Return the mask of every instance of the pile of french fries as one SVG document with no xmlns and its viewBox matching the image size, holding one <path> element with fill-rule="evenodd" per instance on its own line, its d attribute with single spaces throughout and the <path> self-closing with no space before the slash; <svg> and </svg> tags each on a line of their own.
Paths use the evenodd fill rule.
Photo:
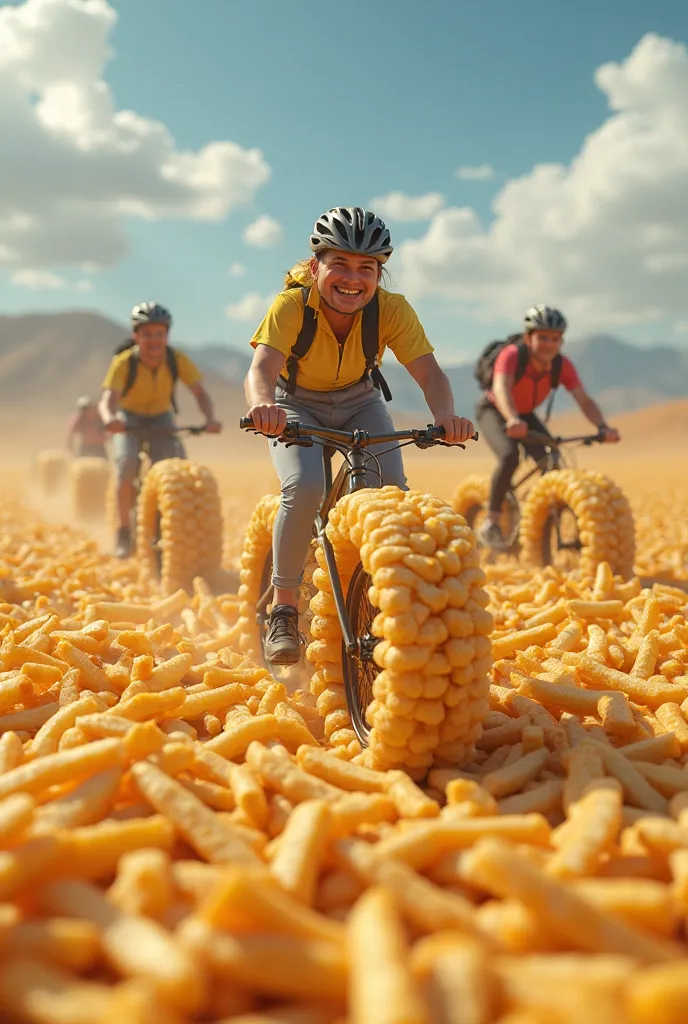
<svg viewBox="0 0 688 1024">
<path fill-rule="evenodd" d="M 642 591 L 638 581 L 622 582 L 603 562 L 592 580 L 502 566 L 487 567 L 487 590 L 495 623 L 490 708 L 474 753 L 464 765 L 431 770 L 421 785 L 399 770 L 382 772 L 344 760 L 329 749 L 314 699 L 306 692 L 290 693 L 238 650 L 239 600 L 230 594 L 214 598 L 200 579 L 191 592 L 161 596 L 132 566 L 100 556 L 93 545 L 66 529 L 45 526 L 23 511 L 0 511 L 0 1019 L 5 1024 L 568 1024 L 684 1024 L 688 1019 L 688 633 L 686 593 L 665 583 Z"/>
</svg>

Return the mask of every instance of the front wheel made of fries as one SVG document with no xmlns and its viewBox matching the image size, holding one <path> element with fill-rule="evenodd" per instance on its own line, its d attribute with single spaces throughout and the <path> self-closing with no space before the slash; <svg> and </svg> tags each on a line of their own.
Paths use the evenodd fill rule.
<svg viewBox="0 0 688 1024">
<path fill-rule="evenodd" d="M 477 533 L 483 524 L 488 507 L 491 481 L 489 477 L 471 475 L 463 480 L 456 488 L 451 499 L 451 504 L 455 511 L 465 519 L 467 523 Z M 507 547 L 512 548 L 518 535 L 519 510 L 517 500 L 510 490 L 504 498 L 500 524 L 502 535 L 507 541 Z"/>
<path fill-rule="evenodd" d="M 333 547 L 347 603 L 349 621 L 359 647 L 355 658 L 345 652 L 323 549 L 318 546 L 314 582 L 318 591 L 310 604 L 314 614 L 310 629 L 314 638 L 306 655 L 316 668 L 310 686 L 325 724 L 325 734 L 335 753 L 379 769 L 402 768 L 415 777 L 422 777 L 431 766 L 459 765 L 469 759 L 488 707 L 488 673 L 493 662 L 489 637 L 492 625 L 475 536 L 462 517 L 442 500 L 416 491 L 404 492 L 396 487 L 364 490 L 342 497 L 330 514 L 326 535 Z"/>
<path fill-rule="evenodd" d="M 82 457 L 74 460 L 70 468 L 70 483 L 72 507 L 72 514 L 76 520 L 103 520 L 106 514 L 107 500 L 112 474 L 110 465 L 105 458 L 93 457 Z"/>
<path fill-rule="evenodd" d="M 37 477 L 39 489 L 42 497 L 47 498 L 55 496 L 66 484 L 68 473 L 68 458 L 64 451 L 58 450 L 47 450 L 39 453 L 37 459 Z"/>
<path fill-rule="evenodd" d="M 635 537 L 633 516 L 627 499 L 621 490 L 611 479 L 600 473 L 589 470 L 561 470 L 545 474 L 534 485 L 522 507 L 520 538 L 522 557 L 527 563 L 538 566 L 551 565 L 562 571 L 578 569 L 586 576 L 593 576 L 600 562 L 608 562 L 614 573 L 626 578 L 632 576 L 635 551 Z"/>
<path fill-rule="evenodd" d="M 189 461 L 175 458 L 155 463 L 145 476 L 139 496 L 137 510 L 137 557 L 149 573 L 160 580 L 163 592 L 169 594 L 181 587 L 190 592 L 195 577 L 202 577 L 212 586 L 222 562 L 222 520 L 221 505 L 216 481 L 209 469 Z"/>
<path fill-rule="evenodd" d="M 262 607 L 258 607 L 262 597 L 271 585 L 272 571 L 272 538 L 274 521 L 280 506 L 280 497 L 276 495 L 265 495 L 258 503 L 249 522 L 243 544 L 240 562 L 240 575 L 241 585 L 239 589 L 241 625 L 240 648 L 255 660 L 263 661 L 275 679 L 290 675 L 293 669 L 269 664 L 264 655 L 263 650 L 271 607 L 269 602 Z M 313 543 L 304 570 L 299 599 L 299 631 L 310 641 L 310 623 L 312 616 L 309 605 L 313 592 L 313 572 L 316 567 Z"/>
</svg>

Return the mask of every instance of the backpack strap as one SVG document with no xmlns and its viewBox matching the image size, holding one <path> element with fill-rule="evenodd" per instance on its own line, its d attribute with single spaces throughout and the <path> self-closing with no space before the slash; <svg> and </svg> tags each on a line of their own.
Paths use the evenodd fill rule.
<svg viewBox="0 0 688 1024">
<path fill-rule="evenodd" d="M 514 377 L 514 383 L 520 380 L 525 374 L 530 356 L 530 351 L 521 338 L 519 341 L 512 341 L 512 339 L 508 339 L 507 344 L 516 344 L 517 348 L 518 358 L 517 365 Z"/>
<path fill-rule="evenodd" d="M 556 395 L 556 391 L 560 383 L 563 364 L 563 358 L 560 352 L 553 360 L 551 370 L 551 389 L 548 401 L 545 417 L 545 424 L 550 419 Z"/>
<path fill-rule="evenodd" d="M 389 387 L 377 363 L 379 352 L 379 301 L 377 291 L 373 298 L 363 309 L 361 326 L 362 334 L 362 345 L 366 368 L 361 380 L 369 376 L 376 388 L 380 390 L 387 402 L 392 401 L 392 395 Z"/>
<path fill-rule="evenodd" d="M 304 308 L 304 315 L 302 327 L 292 348 L 286 363 L 286 379 L 282 377 L 285 389 L 290 395 L 295 392 L 299 361 L 306 355 L 313 343 L 317 326 L 315 311 L 307 304 L 310 293 L 310 288 L 301 286 Z"/>
<path fill-rule="evenodd" d="M 167 366 L 172 380 L 171 406 L 176 414 L 178 411 L 175 394 L 175 387 L 179 376 L 177 356 L 173 348 L 168 345 L 165 350 Z M 133 345 L 127 363 L 127 374 L 124 386 L 120 396 L 123 397 L 130 391 L 134 384 L 138 371 L 140 360 L 137 348 Z"/>
</svg>

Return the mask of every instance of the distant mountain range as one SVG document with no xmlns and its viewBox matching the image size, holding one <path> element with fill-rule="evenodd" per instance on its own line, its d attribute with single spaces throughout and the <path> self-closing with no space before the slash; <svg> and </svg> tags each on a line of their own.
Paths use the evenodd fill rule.
<svg viewBox="0 0 688 1024">
<path fill-rule="evenodd" d="M 126 336 L 126 328 L 94 313 L 72 312 L 0 318 L 0 402 L 3 407 L 34 406 L 56 413 L 70 410 L 78 394 L 97 394 L 114 347 Z M 642 349 L 609 335 L 595 335 L 569 345 L 565 352 L 575 363 L 584 385 L 601 403 L 608 414 L 639 409 L 660 402 L 688 396 L 688 353 L 665 345 Z M 238 350 L 217 343 L 187 349 L 207 375 L 209 386 L 225 419 L 238 413 L 243 403 L 243 380 L 250 361 L 250 350 Z M 425 413 L 425 403 L 417 385 L 389 353 L 382 367 L 394 395 L 394 408 L 400 412 Z M 471 413 L 479 393 L 469 364 L 447 367 L 459 410 Z M 570 400 L 563 396 L 557 397 L 557 409 L 567 410 Z"/>
</svg>

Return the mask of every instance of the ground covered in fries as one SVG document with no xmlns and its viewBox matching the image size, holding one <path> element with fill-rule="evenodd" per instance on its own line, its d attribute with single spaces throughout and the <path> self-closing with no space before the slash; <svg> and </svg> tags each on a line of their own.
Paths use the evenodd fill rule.
<svg viewBox="0 0 688 1024">
<path fill-rule="evenodd" d="M 415 782 L 401 770 L 377 771 L 330 744 L 313 694 L 277 682 L 240 650 L 240 598 L 232 593 L 213 596 L 200 578 L 191 591 L 164 595 L 135 565 L 102 555 L 93 539 L 6 502 L 0 508 L 0 1015 L 3 1024 L 489 1024 L 686 1024 L 688 1013 L 688 597 L 680 583 L 688 577 L 688 493 L 628 489 L 638 526 L 636 571 L 661 583 L 621 579 L 604 562 L 587 578 L 507 564 L 487 565 L 481 586 L 493 621 L 489 706 L 481 733 L 461 764 L 434 768 Z"/>
</svg>

